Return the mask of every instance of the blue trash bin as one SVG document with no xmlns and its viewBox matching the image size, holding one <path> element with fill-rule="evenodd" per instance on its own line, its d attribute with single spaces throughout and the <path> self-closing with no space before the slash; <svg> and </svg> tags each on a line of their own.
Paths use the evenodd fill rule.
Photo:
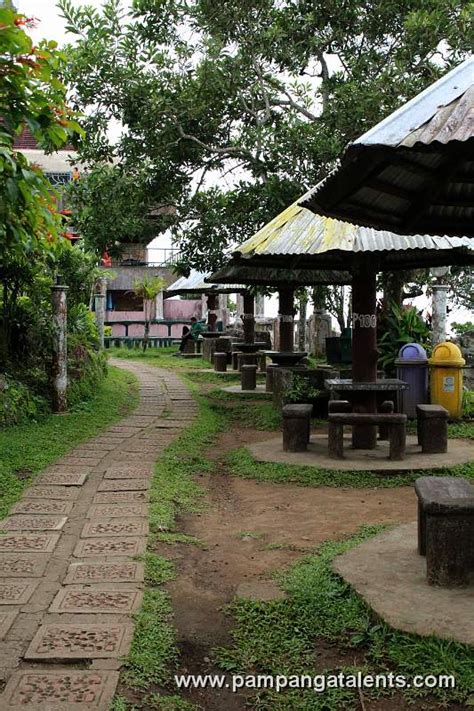
<svg viewBox="0 0 474 711">
<path fill-rule="evenodd" d="M 401 412 L 407 415 L 408 418 L 416 418 L 416 405 L 428 403 L 428 358 L 425 349 L 418 344 L 414 343 L 404 345 L 399 351 L 398 358 L 394 361 L 397 368 L 397 377 L 410 385 L 407 390 L 401 391 L 400 398 L 400 402 Z"/>
</svg>

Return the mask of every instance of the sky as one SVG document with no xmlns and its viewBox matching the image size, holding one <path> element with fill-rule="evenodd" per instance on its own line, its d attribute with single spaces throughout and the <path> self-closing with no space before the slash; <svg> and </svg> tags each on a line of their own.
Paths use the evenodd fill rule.
<svg viewBox="0 0 474 711">
<path fill-rule="evenodd" d="M 72 40 L 65 30 L 65 21 L 61 16 L 55 0 L 17 0 L 16 3 L 19 11 L 30 17 L 35 17 L 38 21 L 37 28 L 30 30 L 35 42 L 44 37 L 56 40 L 60 45 Z M 164 234 L 152 241 L 149 246 L 149 261 L 158 260 L 161 253 L 155 249 L 169 248 L 172 244 L 169 235 Z M 474 320 L 474 314 L 464 309 L 453 309 L 448 318 L 448 322 Z M 275 298 L 266 299 L 265 306 L 265 314 L 272 317 L 277 315 L 277 304 Z M 423 310 L 430 309 L 429 300 L 425 297 L 420 297 L 414 300 L 414 305 L 419 309 Z M 102 6 L 102 0 L 70 0 L 74 6 L 86 4 L 98 7 Z"/>
</svg>

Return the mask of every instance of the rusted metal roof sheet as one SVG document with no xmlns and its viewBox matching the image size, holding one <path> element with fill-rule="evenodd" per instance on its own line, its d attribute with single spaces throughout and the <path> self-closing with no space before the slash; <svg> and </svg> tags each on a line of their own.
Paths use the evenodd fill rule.
<svg viewBox="0 0 474 711">
<path fill-rule="evenodd" d="M 370 228 L 358 227 L 349 223 L 315 214 L 297 203 L 293 204 L 273 219 L 253 236 L 238 247 L 235 254 L 247 257 L 254 255 L 315 255 L 333 251 L 340 251 L 354 253 L 418 250 L 446 250 L 463 247 L 474 250 L 474 240 L 464 237 L 422 236 L 418 235 L 403 236 L 387 231 L 378 231 Z"/>
<path fill-rule="evenodd" d="M 348 146 L 340 166 L 298 202 L 317 213 L 381 230 L 385 229 L 402 234 L 422 234 L 460 236 L 474 236 L 474 58 L 471 57 Z"/>
<path fill-rule="evenodd" d="M 474 136 L 474 117 L 472 111 L 474 104 L 473 94 L 474 72 L 474 57 L 470 57 L 442 77 L 364 134 L 352 144 L 355 145 L 413 146 L 418 142 L 427 145 L 433 142 L 446 143 L 453 140 L 465 141 Z"/>
<path fill-rule="evenodd" d="M 200 293 L 204 294 L 213 293 L 232 293 L 245 291 L 246 287 L 241 284 L 228 284 L 224 285 L 215 283 L 206 283 L 205 278 L 210 275 L 192 270 L 188 277 L 181 277 L 169 286 L 166 290 L 166 296 L 185 294 L 196 294 Z"/>
</svg>

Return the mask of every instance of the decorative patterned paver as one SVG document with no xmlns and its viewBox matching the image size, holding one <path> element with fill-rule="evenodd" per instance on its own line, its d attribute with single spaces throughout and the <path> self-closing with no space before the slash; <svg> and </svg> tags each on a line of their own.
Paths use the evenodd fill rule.
<svg viewBox="0 0 474 711">
<path fill-rule="evenodd" d="M 53 530 L 57 531 L 62 529 L 67 520 L 67 516 L 47 515 L 15 515 L 7 518 L 0 522 L 0 528 L 4 530 L 14 531 L 20 531 Z"/>
<path fill-rule="evenodd" d="M 147 517 L 147 506 L 142 503 L 135 503 L 131 502 L 129 503 L 100 504 L 93 506 L 88 510 L 87 515 L 90 518 L 103 518 L 101 519 L 117 517 Z"/>
<path fill-rule="evenodd" d="M 136 561 L 126 561 L 128 562 L 92 563 L 74 563 L 69 566 L 67 577 L 64 581 L 65 584 L 83 583 L 128 582 L 142 582 L 144 579 L 144 564 Z"/>
<path fill-rule="evenodd" d="M 16 529 L 0 536 L 0 634 L 13 641 L 5 660 L 7 685 L 0 697 L 0 710 L 21 709 L 25 711 L 107 711 L 118 682 L 117 668 L 130 648 L 134 625 L 126 620 L 140 605 L 145 574 L 144 562 L 135 559 L 145 552 L 148 529 L 147 521 L 149 493 L 156 457 L 176 436 L 195 411 L 186 390 L 172 375 L 166 376 L 167 394 L 163 375 L 146 366 L 124 362 L 123 367 L 136 372 L 141 381 L 141 404 L 134 414 L 90 441 L 78 446 L 65 457 L 43 471 L 1 524 Z M 69 524 L 61 534 L 39 529 L 62 526 L 69 516 Z M 96 659 L 99 670 L 79 668 Z M 63 668 L 47 669 L 46 662 L 62 663 Z M 67 662 L 75 662 L 75 668 L 66 667 Z M 162 416 L 164 412 L 172 415 L 168 420 Z M 25 654 L 23 648 L 33 638 Z M 58 551 L 51 555 L 59 540 Z M 39 668 L 30 662 L 42 662 Z M 78 538 L 82 526 L 82 538 Z"/>
<path fill-rule="evenodd" d="M 133 624 L 83 624 L 46 624 L 40 627 L 33 639 L 25 655 L 25 659 L 31 660 L 52 659 L 84 659 L 107 658 L 118 658 L 126 655 L 130 645 L 133 633 Z"/>
<path fill-rule="evenodd" d="M 1 701 L 3 709 L 20 709 L 24 711 L 80 711 L 97 710 L 104 711 L 109 708 L 118 682 L 119 673 L 112 671 L 103 671 L 73 670 L 66 669 L 59 671 L 20 671 L 13 674 L 6 687 Z"/>
<path fill-rule="evenodd" d="M 136 478 L 138 479 L 129 480 L 111 479 L 102 481 L 98 488 L 98 492 L 105 491 L 133 491 L 146 490 L 150 487 L 151 483 L 149 479 L 141 478 Z"/>
<path fill-rule="evenodd" d="M 85 613 L 122 614 L 131 614 L 137 610 L 141 603 L 143 595 L 139 589 L 128 589 L 121 586 L 117 589 L 109 590 L 89 587 L 78 588 L 67 587 L 60 590 L 53 601 L 49 611 L 56 613 Z"/>
<path fill-rule="evenodd" d="M 124 464 L 110 464 L 104 474 L 104 479 L 142 479 L 153 473 L 153 466 Z"/>
<path fill-rule="evenodd" d="M 49 556 L 42 554 L 24 554 L 0 553 L 0 578 L 7 577 L 42 577 Z"/>
<path fill-rule="evenodd" d="M 105 492 L 101 492 L 96 494 L 93 500 L 93 504 L 111 503 L 134 502 L 147 502 L 149 498 L 149 491 L 127 491 Z"/>
<path fill-rule="evenodd" d="M 31 579 L 14 578 L 12 579 L 0 579 L 0 606 L 7 605 L 20 605 L 25 604 L 28 602 L 39 582 L 39 579 Z"/>
<path fill-rule="evenodd" d="M 4 639 L 9 630 L 16 618 L 18 614 L 18 610 L 8 610 L 2 609 L 0 612 L 0 640 Z M 0 699 L 0 708 L 2 708 L 1 703 Z"/>
<path fill-rule="evenodd" d="M 137 518 L 110 518 L 112 519 L 94 520 L 90 520 L 84 526 L 81 535 L 82 538 L 126 536 L 144 536 L 148 534 L 148 520 Z"/>
<path fill-rule="evenodd" d="M 85 482 L 88 474 L 83 472 L 58 472 L 56 473 L 43 473 L 36 480 L 38 484 L 43 485 L 82 486 Z"/>
<path fill-rule="evenodd" d="M 19 502 L 12 507 L 11 512 L 18 514 L 68 514 L 71 512 L 73 504 L 70 502 L 62 500 L 41 500 L 26 499 Z"/>
<path fill-rule="evenodd" d="M 111 556 L 125 556 L 132 557 L 144 553 L 146 546 L 146 538 L 140 538 L 128 537 L 126 538 L 107 538 L 85 539 L 79 541 L 74 551 L 74 556 L 79 558 L 84 557 Z"/>
<path fill-rule="evenodd" d="M 27 488 L 23 496 L 30 499 L 35 498 L 72 501 L 76 500 L 80 490 L 78 486 L 58 486 L 54 485 L 52 486 L 34 486 Z"/>
<path fill-rule="evenodd" d="M 0 551 L 21 552 L 29 552 L 33 551 L 42 552 L 49 552 L 53 550 L 56 545 L 59 538 L 59 534 L 53 533 L 11 533 L 9 534 L 0 535 Z"/>
</svg>

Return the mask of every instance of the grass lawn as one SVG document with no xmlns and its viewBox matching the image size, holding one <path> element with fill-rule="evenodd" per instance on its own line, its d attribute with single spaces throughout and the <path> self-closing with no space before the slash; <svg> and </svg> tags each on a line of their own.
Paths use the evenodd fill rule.
<svg viewBox="0 0 474 711">
<path fill-rule="evenodd" d="M 326 542 L 313 555 L 307 556 L 287 571 L 277 573 L 275 577 L 287 594 L 287 599 L 266 602 L 237 599 L 230 605 L 228 612 L 234 618 L 233 647 L 217 649 L 216 656 L 221 669 L 238 674 L 307 675 L 344 672 L 353 675 L 360 671 L 367 674 L 393 673 L 411 678 L 416 675 L 455 675 L 456 689 L 405 689 L 402 696 L 413 703 L 413 709 L 422 708 L 422 697 L 433 697 L 444 707 L 449 707 L 450 702 L 465 704 L 469 707 L 474 703 L 474 647 L 435 637 L 423 637 L 394 630 L 377 617 L 354 590 L 332 571 L 331 565 L 333 558 L 378 532 L 383 527 L 366 527 L 345 542 Z M 361 708 L 359 696 L 355 689 L 329 688 L 322 693 L 301 689 L 259 692 L 252 707 L 259 711 L 355 711 Z M 318 662 L 318 648 L 333 647 L 333 661 L 330 667 L 321 668 Z M 382 689 L 363 691 L 368 709 L 373 698 L 402 693 Z"/>
<path fill-rule="evenodd" d="M 42 421 L 9 427 L 0 431 L 0 518 L 4 517 L 13 503 L 19 499 L 23 490 L 31 481 L 35 474 L 54 462 L 77 445 L 89 439 L 133 410 L 138 403 L 138 386 L 135 376 L 122 370 L 110 366 L 108 376 L 100 386 L 94 398 L 78 405 L 73 411 L 63 415 L 48 414 Z"/>
<path fill-rule="evenodd" d="M 208 361 L 201 358 L 187 358 L 175 357 L 172 355 L 178 351 L 177 345 L 172 347 L 154 348 L 147 349 L 145 352 L 141 349 L 115 348 L 108 349 L 106 352 L 108 356 L 118 358 L 139 361 L 143 361 L 150 365 L 155 365 L 158 367 L 168 368 L 173 370 L 182 369 L 208 369 L 212 367 Z"/>
</svg>

